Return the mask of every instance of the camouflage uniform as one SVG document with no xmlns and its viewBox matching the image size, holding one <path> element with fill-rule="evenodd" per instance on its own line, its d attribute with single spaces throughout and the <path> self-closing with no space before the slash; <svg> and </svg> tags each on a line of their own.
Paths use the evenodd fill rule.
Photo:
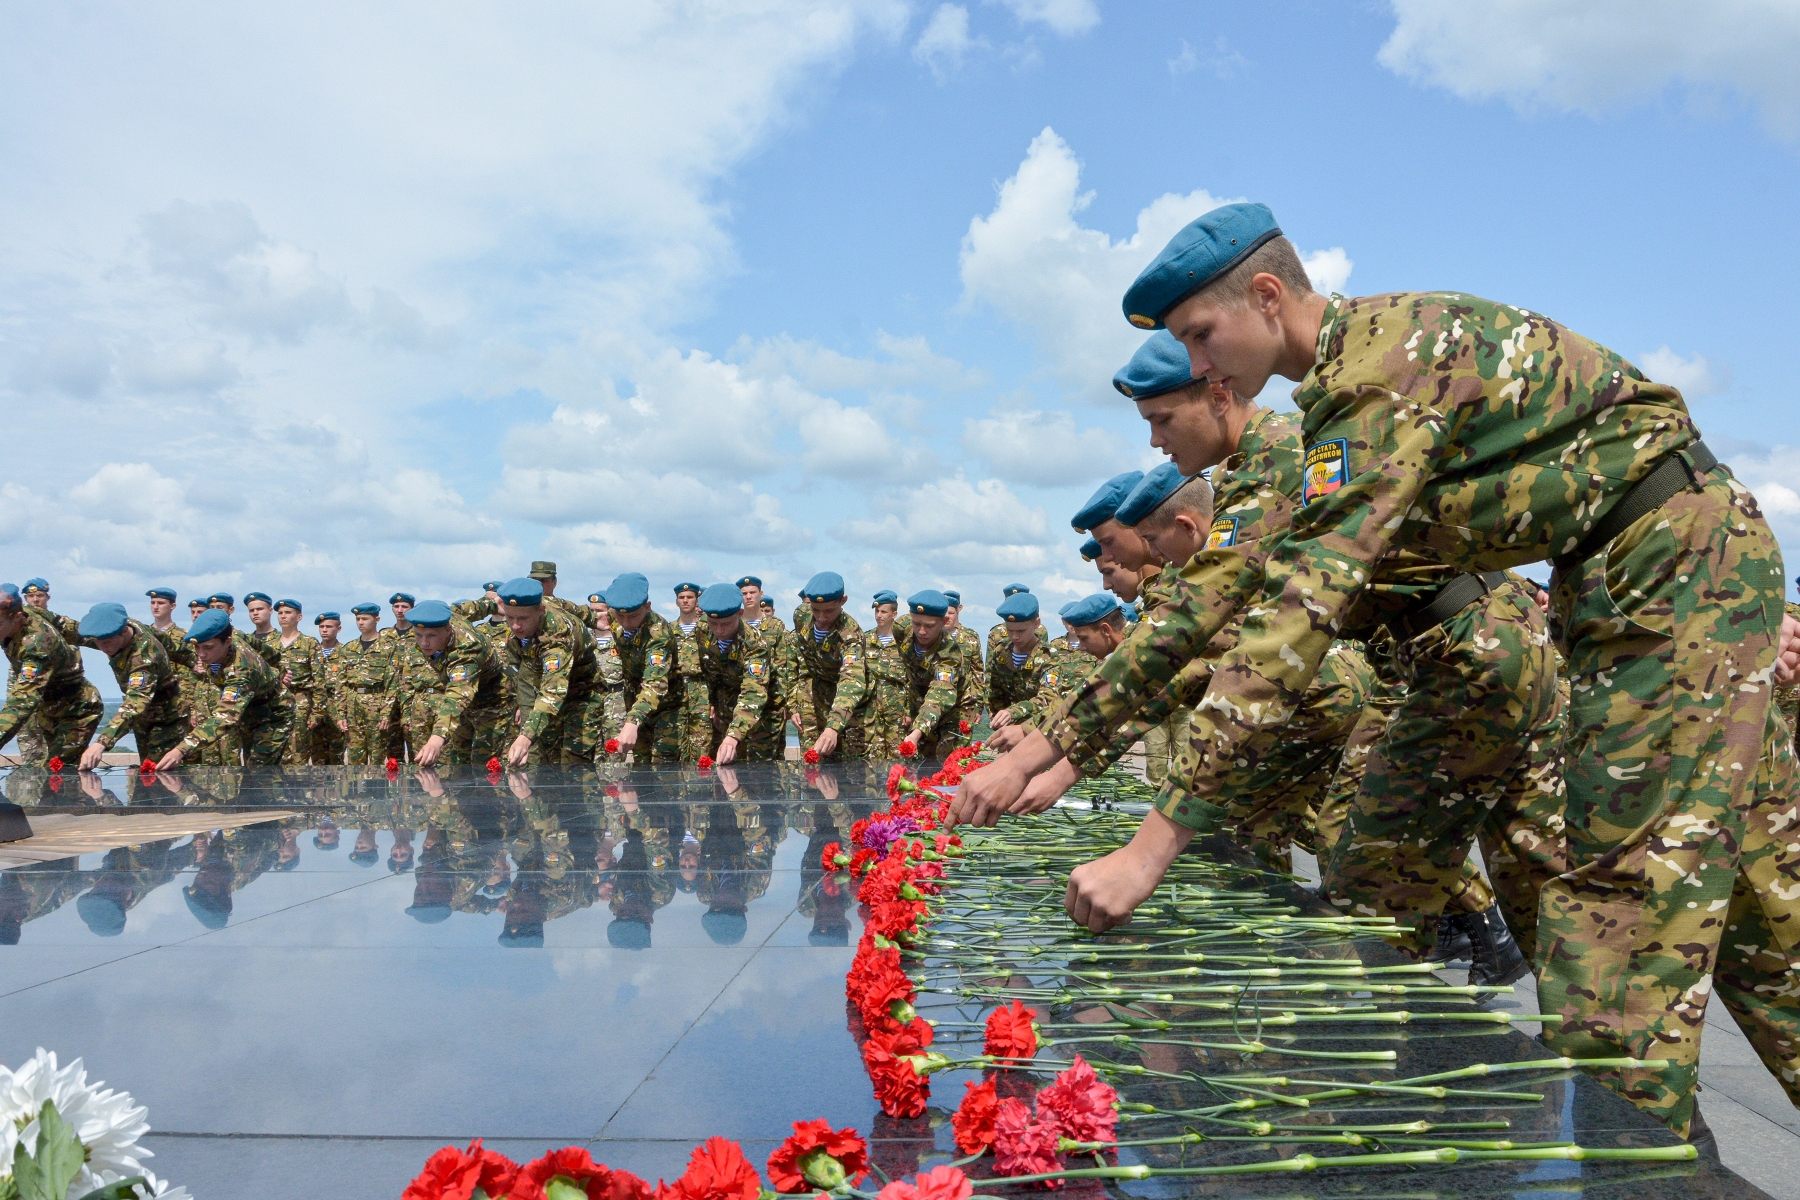
<svg viewBox="0 0 1800 1200">
<path fill-rule="evenodd" d="M 640 718 L 636 711 L 652 650 L 659 656 L 666 657 L 666 621 L 652 609 L 636 632 L 628 631 L 615 613 L 614 626 L 614 647 L 623 670 L 622 704 L 625 710 L 624 721 L 637 721 L 639 725 L 639 748 L 633 756 L 640 762 L 648 762 L 657 734 L 658 717 L 652 714 Z"/>
<path fill-rule="evenodd" d="M 97 690 L 85 679 L 79 651 L 66 640 L 60 624 L 28 604 L 23 610 L 26 619 L 17 632 L 2 644 L 12 670 L 4 707 L 0 709 L 0 745 L 4 745 L 29 722 L 42 736 L 41 754 L 26 759 L 26 747 L 21 743 L 21 757 L 30 766 L 44 766 L 52 756 L 74 765 L 96 731 L 104 709 Z"/>
<path fill-rule="evenodd" d="M 451 617 L 449 647 L 434 655 L 419 654 L 419 663 L 412 673 L 409 722 L 415 747 L 421 748 L 431 736 L 441 735 L 446 739 L 438 761 L 444 765 L 484 763 L 506 751 L 512 713 L 506 703 L 499 655 L 482 634 L 463 618 Z"/>
<path fill-rule="evenodd" d="M 347 660 L 343 653 L 344 644 L 340 642 L 339 646 L 328 648 L 320 644 L 317 650 L 317 672 L 314 696 L 314 711 L 317 718 L 308 760 L 323 765 L 338 765 L 344 763 L 348 736 L 338 726 L 338 721 L 347 721 L 342 672 Z"/>
<path fill-rule="evenodd" d="M 1775 706 L 1785 720 L 1792 744 L 1800 750 L 1800 683 L 1776 686 L 1774 693 Z M 1787 616 L 1800 620 L 1800 603 L 1786 602 L 1785 611 Z"/>
<path fill-rule="evenodd" d="M 1169 709 L 1163 721 L 1140 730 L 1145 756 L 1145 777 L 1151 784 L 1159 786 L 1168 778 L 1169 771 L 1188 732 L 1191 709 L 1184 705 Z M 1179 572 L 1166 564 L 1158 573 L 1140 584 L 1137 611 L 1138 617 L 1156 617 L 1172 609 L 1176 599 Z"/>
<path fill-rule="evenodd" d="M 803 750 L 811 747 L 826 727 L 837 731 L 840 739 L 831 757 L 841 760 L 861 759 L 866 753 L 863 707 L 870 696 L 864 633 L 854 618 L 844 611 L 823 640 L 816 637 L 810 609 L 793 633 L 784 635 L 782 647 L 782 673 L 787 692 L 787 710 L 799 715 L 799 739 Z"/>
<path fill-rule="evenodd" d="M 538 633 L 527 642 L 510 636 L 501 647 L 501 665 L 511 679 L 516 699 L 515 722 L 507 734 L 508 741 L 521 734 L 530 738 L 529 764 L 592 765 L 599 749 L 592 740 L 600 729 L 604 695 L 601 689 L 598 657 L 588 628 L 553 605 L 545 605 Z M 484 599 L 472 603 L 492 611 L 492 602 Z"/>
<path fill-rule="evenodd" d="M 641 687 L 627 719 L 640 725 L 638 745 L 648 751 L 647 761 L 654 764 L 692 762 L 712 751 L 712 726 L 708 686 L 701 667 L 700 624 L 685 634 L 677 623 L 658 620 L 653 632 L 648 619 L 639 634 L 650 633 L 644 647 L 644 664 Z"/>
<path fill-rule="evenodd" d="M 1015 665 L 1010 640 L 990 653 L 986 674 L 986 705 L 990 715 L 1009 710 L 1014 724 L 1027 722 L 1054 703 L 1054 685 L 1047 680 L 1054 673 L 1047 638 L 1040 636 L 1037 644 L 1022 663 Z"/>
<path fill-rule="evenodd" d="M 381 765 L 389 756 L 389 731 L 379 728 L 381 721 L 388 719 L 392 704 L 390 685 L 392 665 L 386 646 L 378 637 L 342 642 L 334 656 L 342 718 L 346 723 L 347 760 L 350 765 Z"/>
<path fill-rule="evenodd" d="M 946 634 L 928 651 L 915 646 L 913 628 L 908 625 L 900 655 L 907 677 L 910 716 L 907 729 L 919 733 L 918 757 L 938 760 L 968 742 L 968 734 L 960 729 L 961 713 L 968 709 L 973 682 L 968 674 L 966 649 Z"/>
<path fill-rule="evenodd" d="M 993 626 L 988 630 L 985 641 L 985 670 L 990 676 L 994 668 L 996 654 L 1010 654 L 1010 641 L 1004 620 Z M 1048 651 L 1051 641 L 1047 629 L 1040 623 L 1037 629 L 1037 639 L 1039 646 Z"/>
<path fill-rule="evenodd" d="M 273 630 L 267 635 L 258 638 L 275 649 L 279 657 L 278 669 L 293 702 L 295 716 L 293 730 L 284 760 L 291 765 L 303 765 L 314 761 L 317 725 L 330 722 L 328 702 L 325 698 L 322 662 L 319 656 L 320 645 L 317 639 L 299 632 L 292 643 L 283 644 L 280 630 Z"/>
<path fill-rule="evenodd" d="M 593 736 L 594 743 L 603 748 L 599 758 L 604 760 L 604 745 L 616 738 L 625 720 L 627 710 L 626 693 L 626 668 L 618 647 L 616 633 L 610 627 L 604 631 L 595 630 L 593 636 L 598 663 L 602 696 L 601 703 L 595 710 L 599 719 L 599 725 Z"/>
<path fill-rule="evenodd" d="M 713 737 L 703 753 L 712 756 L 725 736 L 739 740 L 738 759 L 748 762 L 771 762 L 784 758 L 786 714 L 781 702 L 782 684 L 774 651 L 755 631 L 741 623 L 738 635 L 722 646 L 709 635 L 701 645 L 701 673 L 707 684 L 711 711 L 716 714 Z"/>
<path fill-rule="evenodd" d="M 239 753 L 250 766 L 279 766 L 292 731 L 294 709 L 277 673 L 261 656 L 245 652 L 234 639 L 225 663 L 199 667 L 211 685 L 214 702 L 178 745 L 187 757 L 201 750 L 208 765 L 235 765 Z"/>
<path fill-rule="evenodd" d="M 865 756 L 875 762 L 892 761 L 898 757 L 898 748 L 907 731 L 911 708 L 910 685 L 904 655 L 906 639 L 897 626 L 885 644 L 873 629 L 863 637 L 864 657 L 868 696 L 860 708 L 856 726 Z"/>
<path fill-rule="evenodd" d="M 384 735 L 383 758 L 405 759 L 407 750 L 416 747 L 413 737 L 416 731 L 408 726 L 412 675 L 424 666 L 409 624 L 405 629 L 393 626 L 379 630 L 376 638 L 389 662 L 387 718 L 390 724 Z"/>
<path fill-rule="evenodd" d="M 107 659 L 122 692 L 120 706 L 95 739 L 109 751 L 129 732 L 134 736 L 138 758 L 157 762 L 187 734 L 190 718 L 181 693 L 180 669 L 171 664 L 162 641 L 143 623 L 128 618 L 128 627 L 135 633 L 131 642 Z M 97 648 L 94 639 L 85 639 L 83 644 Z"/>
</svg>

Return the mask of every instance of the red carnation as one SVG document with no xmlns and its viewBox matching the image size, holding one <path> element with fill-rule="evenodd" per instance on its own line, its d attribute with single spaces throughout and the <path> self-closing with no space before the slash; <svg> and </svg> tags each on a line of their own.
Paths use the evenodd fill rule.
<svg viewBox="0 0 1800 1200">
<path fill-rule="evenodd" d="M 993 1144 L 997 1173 L 1008 1176 L 1041 1174 L 1062 1169 L 1058 1151 L 1059 1133 L 1055 1125 L 1032 1120 L 1031 1110 L 1019 1099 L 1010 1097 L 999 1102 L 995 1123 L 995 1139 Z M 1060 1187 L 1060 1180 L 1044 1181 L 1044 1187 Z"/>
<path fill-rule="evenodd" d="M 1034 1024 L 1039 1014 L 1014 998 L 1008 1006 L 996 1009 L 987 1020 L 984 1054 L 1001 1059 L 1029 1059 L 1035 1056 L 1039 1043 Z"/>
<path fill-rule="evenodd" d="M 154 775 L 156 772 L 156 764 L 153 760 L 145 759 L 140 766 L 140 775 L 147 774 Z"/>
<path fill-rule="evenodd" d="M 616 738 L 610 738 L 605 743 L 604 749 L 607 754 L 617 754 L 620 750 L 620 741 Z"/>
<path fill-rule="evenodd" d="M 1080 1055 L 1076 1055 L 1071 1066 L 1037 1094 L 1038 1117 L 1040 1121 L 1054 1124 L 1061 1135 L 1079 1142 L 1113 1142 L 1118 1118 L 1116 1090 L 1098 1079 L 1093 1069 Z"/>
<path fill-rule="evenodd" d="M 972 731 L 972 725 L 967 719 L 959 721 L 959 733 L 966 735 Z"/>
<path fill-rule="evenodd" d="M 803 754 L 802 758 L 805 763 L 811 765 L 815 765 L 820 762 L 821 757 L 818 751 L 812 748 L 808 748 Z"/>
<path fill-rule="evenodd" d="M 699 770 L 703 772 L 710 771 L 714 765 L 714 759 L 709 755 L 703 755 L 698 759 L 697 766 Z"/>
<path fill-rule="evenodd" d="M 908 739 L 900 743 L 898 749 L 901 756 L 907 758 L 911 758 L 916 756 L 918 752 L 916 743 L 912 740 Z"/>
<path fill-rule="evenodd" d="M 63 783 L 63 779 L 60 773 L 49 777 L 47 781 L 47 785 L 50 791 L 54 793 L 60 793 Z"/>
<path fill-rule="evenodd" d="M 873 1029 L 886 1017 L 895 1001 L 903 1001 L 910 1004 L 917 995 L 912 982 L 898 966 L 898 951 L 891 951 L 891 959 L 885 954 L 875 962 L 861 980 L 861 992 L 855 1001 L 867 1027 Z"/>
<path fill-rule="evenodd" d="M 828 873 L 834 873 L 843 868 L 851 859 L 846 855 L 840 842 L 834 841 L 825 846 L 821 854 L 821 869 Z"/>
<path fill-rule="evenodd" d="M 547 1200 L 549 1188 L 556 1181 L 562 1181 L 564 1188 L 576 1188 L 589 1200 L 650 1200 L 651 1190 L 647 1183 L 628 1171 L 616 1171 L 593 1161 L 588 1151 L 581 1147 L 572 1146 L 550 1152 L 521 1168 L 510 1193 L 500 1193 L 512 1200 Z M 559 1189 L 565 1197 L 568 1191 Z"/>
<path fill-rule="evenodd" d="M 738 1143 L 714 1136 L 692 1152 L 685 1174 L 672 1185 L 659 1185 L 655 1193 L 656 1200 L 757 1200 L 762 1191 L 762 1181 L 753 1166 L 745 1157 Z"/>
<path fill-rule="evenodd" d="M 498 772 L 502 770 L 503 764 L 497 757 L 490 757 L 486 765 L 486 769 L 490 772 Z"/>
<path fill-rule="evenodd" d="M 848 1182 L 854 1182 L 868 1170 L 867 1144 L 852 1127 L 834 1132 L 825 1120 L 795 1122 L 792 1134 L 769 1158 L 767 1165 L 770 1184 L 778 1193 L 799 1193 L 817 1189 L 834 1190 Z"/>
<path fill-rule="evenodd" d="M 396 757 L 390 757 L 386 759 L 385 766 L 386 771 L 391 772 L 396 772 L 399 767 L 399 763 Z"/>
<path fill-rule="evenodd" d="M 63 760 L 57 756 L 53 756 L 48 761 L 47 765 L 49 770 L 53 772 L 61 772 L 65 765 Z"/>
<path fill-rule="evenodd" d="M 993 1079 L 980 1083 L 965 1083 L 965 1093 L 962 1104 L 952 1118 L 955 1143 L 963 1155 L 976 1155 L 993 1144 L 995 1137 L 995 1124 L 998 1111 L 997 1089 Z"/>
<path fill-rule="evenodd" d="M 924 1114 L 929 1093 L 929 1080 L 916 1071 L 912 1057 L 899 1057 L 888 1051 L 877 1039 L 872 1038 L 863 1047 L 864 1062 L 874 1086 L 875 1096 L 884 1113 L 891 1117 L 914 1118 Z"/>
<path fill-rule="evenodd" d="M 402 1193 L 401 1200 L 469 1200 L 478 1188 L 489 1196 L 506 1196 L 512 1189 L 520 1167 L 501 1154 L 483 1149 L 479 1137 L 464 1152 L 447 1146 L 433 1154 L 420 1173 Z"/>
<path fill-rule="evenodd" d="M 913 1183 L 897 1180 L 889 1183 L 878 1193 L 877 1200 L 969 1200 L 973 1193 L 973 1185 L 962 1171 L 956 1167 L 946 1164 L 919 1174 Z"/>
<path fill-rule="evenodd" d="M 859 878 L 870 869 L 870 865 L 878 861 L 876 854 L 871 849 L 861 848 L 851 858 L 849 868 L 853 878 Z"/>
</svg>

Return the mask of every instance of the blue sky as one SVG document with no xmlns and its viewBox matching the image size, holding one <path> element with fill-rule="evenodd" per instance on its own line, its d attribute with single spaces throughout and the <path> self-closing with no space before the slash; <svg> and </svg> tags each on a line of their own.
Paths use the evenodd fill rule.
<svg viewBox="0 0 1800 1200">
<path fill-rule="evenodd" d="M 1216 202 L 1263 199 L 1325 281 L 1353 293 L 1419 288 L 1461 289 L 1544 311 L 1684 388 L 1707 438 L 1756 490 L 1800 567 L 1800 436 L 1782 368 L 1794 318 L 1800 21 L 1788 3 L 1548 3 L 1178 3 L 1015 0 L 719 3 L 705 4 L 219 7 L 84 4 L 9 10 L 1 46 L 0 376 L 13 444 L 0 512 L 6 578 L 49 576 L 59 611 L 118 597 L 140 612 L 146 586 L 297 595 L 313 612 L 403 590 L 454 599 L 543 555 L 561 561 L 566 594 L 642 569 L 662 602 L 677 579 L 761 574 L 784 603 L 815 569 L 839 569 L 857 592 L 959 585 L 980 625 L 1015 577 L 1056 603 L 1094 588 L 1066 518 L 1108 473 L 1153 462 L 1134 414 L 1106 385 L 1140 337 L 1119 317 L 1118 293 L 1173 229 Z"/>
</svg>

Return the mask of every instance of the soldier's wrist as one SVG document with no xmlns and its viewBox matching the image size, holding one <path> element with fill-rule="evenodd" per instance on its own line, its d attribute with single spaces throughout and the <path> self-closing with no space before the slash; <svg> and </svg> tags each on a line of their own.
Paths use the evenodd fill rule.
<svg viewBox="0 0 1800 1200">
<path fill-rule="evenodd" d="M 1227 814 L 1227 809 L 1196 796 L 1185 788 L 1166 782 L 1153 801 L 1154 809 L 1173 822 L 1199 834 L 1211 833 L 1220 828 Z"/>
</svg>

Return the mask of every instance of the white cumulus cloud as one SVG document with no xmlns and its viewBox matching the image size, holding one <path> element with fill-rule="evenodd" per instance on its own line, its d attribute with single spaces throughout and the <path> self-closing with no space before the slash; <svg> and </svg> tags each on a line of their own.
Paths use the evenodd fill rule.
<svg viewBox="0 0 1800 1200">
<path fill-rule="evenodd" d="M 1101 17 L 1094 0 L 998 0 L 1022 23 L 1041 23 L 1060 36 L 1072 37 L 1089 31 L 1100 23 Z"/>
<path fill-rule="evenodd" d="M 945 2 L 934 11 L 913 48 L 913 59 L 929 67 L 940 80 L 962 67 L 966 59 L 973 51 L 987 47 L 984 39 L 971 37 L 969 30 L 969 12 L 965 6 Z"/>
<path fill-rule="evenodd" d="M 1093 428 L 1079 429 L 1071 413 L 1001 408 L 987 417 L 966 419 L 960 444 L 967 455 L 982 462 L 991 474 L 1009 482 L 1045 486 L 1062 486 L 1108 476 L 1126 468 L 1132 454 L 1119 437 L 1107 430 Z"/>
<path fill-rule="evenodd" d="M 1729 388 L 1732 374 L 1728 365 L 1714 362 L 1699 354 L 1684 357 L 1665 344 L 1639 357 L 1636 364 L 1645 375 L 1653 381 L 1670 385 L 1680 390 L 1688 400 L 1717 394 Z"/>
</svg>

